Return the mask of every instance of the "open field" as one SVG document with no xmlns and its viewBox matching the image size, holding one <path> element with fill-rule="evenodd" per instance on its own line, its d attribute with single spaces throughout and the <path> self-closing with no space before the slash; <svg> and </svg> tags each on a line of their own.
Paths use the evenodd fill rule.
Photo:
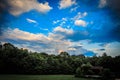
<svg viewBox="0 0 120 80">
<path fill-rule="evenodd" d="M 96 80 L 94 79 L 88 79 L 80 78 L 76 78 L 72 75 L 0 75 L 0 80 Z"/>
</svg>

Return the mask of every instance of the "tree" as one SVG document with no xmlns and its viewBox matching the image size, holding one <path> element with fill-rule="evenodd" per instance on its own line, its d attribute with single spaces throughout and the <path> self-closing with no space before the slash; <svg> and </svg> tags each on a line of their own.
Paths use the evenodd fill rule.
<svg viewBox="0 0 120 80">
<path fill-rule="evenodd" d="M 83 75 L 83 73 L 80 67 L 79 66 L 76 70 L 75 77 L 82 77 Z"/>
<path fill-rule="evenodd" d="M 110 69 L 107 69 L 107 68 L 103 70 L 102 75 L 102 80 L 114 80 L 111 74 L 111 73 Z"/>
<path fill-rule="evenodd" d="M 59 56 L 67 58 L 69 57 L 69 54 L 66 52 L 61 52 Z"/>
<path fill-rule="evenodd" d="M 98 57 L 97 56 L 91 57 L 86 57 L 83 55 L 70 55 L 66 52 L 62 52 L 58 55 L 49 55 L 46 53 L 29 52 L 27 49 L 23 49 L 23 48 L 20 49 L 16 47 L 10 43 L 5 43 L 4 45 L 0 44 L 1 48 L 0 49 L 0 73 L 17 74 L 76 74 L 76 76 L 83 76 L 88 74 L 92 74 L 93 72 L 91 70 L 92 65 L 97 66 L 95 65 L 105 68 L 110 69 L 103 72 L 105 74 L 102 76 L 109 76 L 108 72 L 113 72 L 113 74 L 117 77 L 119 77 L 120 75 L 120 68 L 119 70 L 120 64 L 120 56 L 113 57 L 109 56 L 107 56 L 105 52 L 103 55 L 104 56 Z"/>
<path fill-rule="evenodd" d="M 106 57 L 108 55 L 105 53 L 103 53 L 102 57 Z"/>
<path fill-rule="evenodd" d="M 3 46 L 4 49 L 15 49 L 14 45 L 13 45 L 10 43 L 5 43 Z"/>
<path fill-rule="evenodd" d="M 83 64 L 82 63 L 81 68 L 83 75 L 91 74 L 90 68 L 93 66 L 88 62 L 87 64 Z"/>
<path fill-rule="evenodd" d="M 0 41 L 0 51 L 2 48 L 2 43 Z"/>
<path fill-rule="evenodd" d="M 61 70 L 63 74 L 72 74 L 73 70 L 71 66 L 65 61 L 61 63 L 60 66 L 61 69 L 59 70 Z"/>
</svg>

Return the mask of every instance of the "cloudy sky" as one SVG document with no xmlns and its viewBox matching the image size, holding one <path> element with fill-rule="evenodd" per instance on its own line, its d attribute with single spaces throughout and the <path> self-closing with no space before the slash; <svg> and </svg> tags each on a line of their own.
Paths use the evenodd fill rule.
<svg viewBox="0 0 120 80">
<path fill-rule="evenodd" d="M 85 56 L 102 55 L 105 51 L 108 55 L 115 56 L 120 55 L 120 50 L 119 52 L 120 44 L 120 0 L 0 0 L 0 42 L 4 43 L 7 42 L 11 43 L 20 48 L 26 48 L 31 51 L 41 52 L 45 52 L 49 54 L 58 54 L 63 51 L 69 52 L 69 54 L 74 55 L 84 54 Z"/>
</svg>

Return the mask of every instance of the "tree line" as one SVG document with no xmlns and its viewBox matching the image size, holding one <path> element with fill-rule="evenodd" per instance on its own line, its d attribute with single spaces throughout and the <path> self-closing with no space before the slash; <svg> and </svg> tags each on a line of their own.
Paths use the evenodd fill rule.
<svg viewBox="0 0 120 80">
<path fill-rule="evenodd" d="M 50 55 L 46 53 L 42 52 L 42 53 L 28 51 L 27 49 L 23 49 L 23 48 L 20 49 L 9 43 L 5 43 L 2 45 L 1 43 L 0 48 L 0 74 L 42 74 L 40 75 L 47 74 L 76 74 L 76 71 L 82 66 L 86 64 L 88 65 L 97 66 L 101 66 L 110 70 L 115 76 L 119 77 L 120 75 L 120 56 L 113 57 L 109 56 L 105 53 L 101 56 L 86 57 L 83 55 L 82 54 L 78 55 L 69 55 L 69 53 L 65 52 L 61 52 L 60 54 L 56 55 L 52 54 Z"/>
</svg>

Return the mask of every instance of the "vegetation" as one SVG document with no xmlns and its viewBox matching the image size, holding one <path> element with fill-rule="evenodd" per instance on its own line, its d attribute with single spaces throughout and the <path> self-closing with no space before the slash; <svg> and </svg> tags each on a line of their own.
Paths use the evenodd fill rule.
<svg viewBox="0 0 120 80">
<path fill-rule="evenodd" d="M 107 56 L 104 52 L 104 55 L 102 56 L 97 57 L 97 56 L 90 57 L 86 57 L 83 55 L 70 55 L 66 52 L 62 52 L 58 55 L 49 55 L 46 53 L 29 52 L 27 49 L 19 49 L 13 45 L 9 43 L 4 43 L 6 44 L 0 45 L 0 74 L 39 74 L 43 75 L 50 74 L 68 74 L 68 75 L 72 74 L 76 74 L 76 76 L 79 76 L 87 74 L 93 74 L 93 72 L 89 69 L 93 66 L 101 66 L 105 69 L 108 69 L 104 71 L 105 72 L 100 74 L 107 75 L 108 78 L 110 73 L 115 76 L 118 77 L 120 76 L 120 56 L 113 57 L 109 56 Z"/>
</svg>

